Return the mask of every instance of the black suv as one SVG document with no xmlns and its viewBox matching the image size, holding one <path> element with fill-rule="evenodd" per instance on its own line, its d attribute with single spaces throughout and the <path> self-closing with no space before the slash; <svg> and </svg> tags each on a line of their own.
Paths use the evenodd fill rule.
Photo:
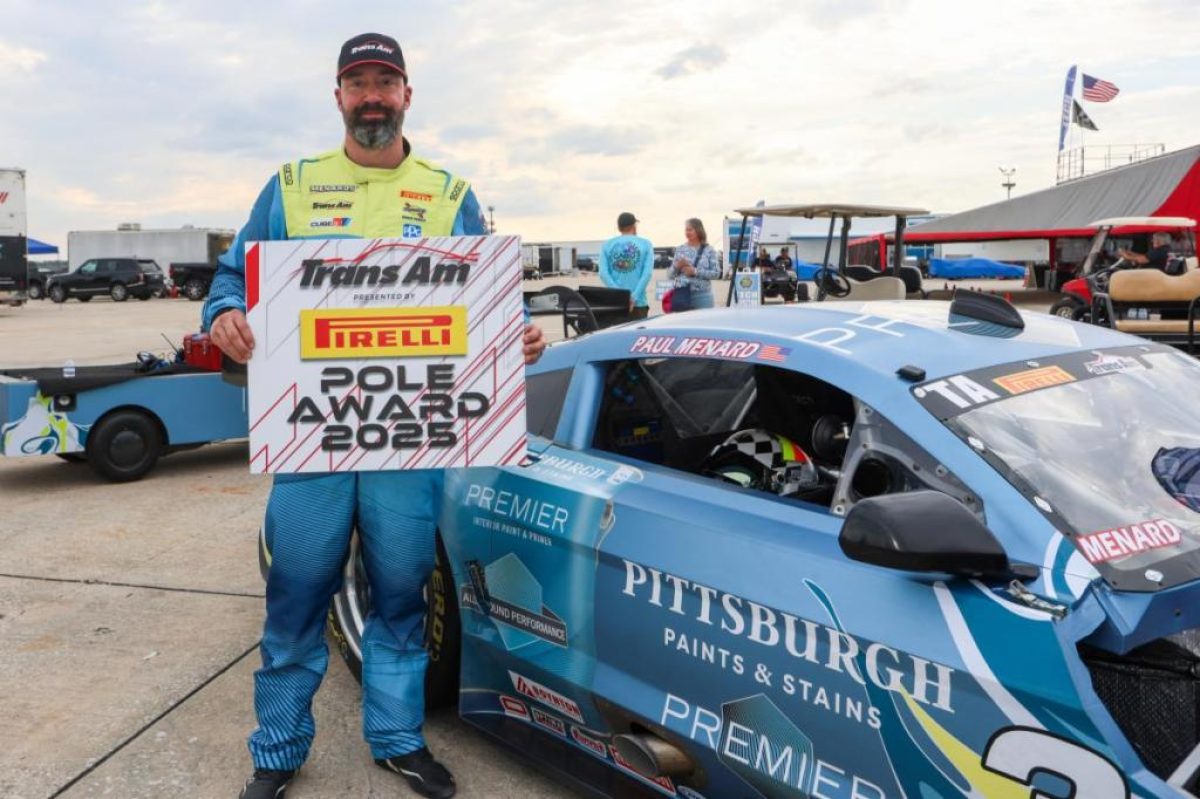
<svg viewBox="0 0 1200 799">
<path fill-rule="evenodd" d="M 52 276 L 46 286 L 47 295 L 56 303 L 61 303 L 73 296 L 85 302 L 98 295 L 107 294 L 116 302 L 125 301 L 130 295 L 144 301 L 165 294 L 166 287 L 164 274 L 156 262 L 149 259 L 119 258 L 100 258 L 88 260 L 72 273 Z"/>
</svg>

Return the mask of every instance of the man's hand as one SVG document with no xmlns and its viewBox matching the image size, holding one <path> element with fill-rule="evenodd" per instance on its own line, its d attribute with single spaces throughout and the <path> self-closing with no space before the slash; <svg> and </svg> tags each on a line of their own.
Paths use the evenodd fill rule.
<svg viewBox="0 0 1200 799">
<path fill-rule="evenodd" d="M 541 356 L 546 346 L 546 342 L 541 328 L 535 324 L 530 323 L 525 326 L 523 337 L 523 349 L 525 364 L 530 365 L 536 363 Z"/>
<path fill-rule="evenodd" d="M 214 321 L 210 330 L 210 337 L 220 349 L 238 363 L 245 363 L 250 359 L 255 343 L 253 335 L 246 320 L 245 312 L 236 309 L 222 312 Z"/>
</svg>

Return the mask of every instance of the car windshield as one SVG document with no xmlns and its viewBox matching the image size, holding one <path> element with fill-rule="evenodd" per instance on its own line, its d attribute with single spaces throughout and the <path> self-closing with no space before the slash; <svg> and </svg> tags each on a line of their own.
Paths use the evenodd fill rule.
<svg viewBox="0 0 1200 799">
<path fill-rule="evenodd" d="M 1200 576 L 1200 427 L 1192 401 L 1200 392 L 1200 364 L 1168 347 L 1140 346 L 1082 353 L 982 370 L 928 383 L 914 390 L 919 400 L 1020 489 L 1061 530 L 1072 537 L 1081 553 L 1113 584 L 1131 590 L 1151 590 Z"/>
<path fill-rule="evenodd" d="M 139 260 L 138 262 L 141 272 L 151 274 L 161 272 L 160 268 L 156 262 L 152 260 Z"/>
</svg>

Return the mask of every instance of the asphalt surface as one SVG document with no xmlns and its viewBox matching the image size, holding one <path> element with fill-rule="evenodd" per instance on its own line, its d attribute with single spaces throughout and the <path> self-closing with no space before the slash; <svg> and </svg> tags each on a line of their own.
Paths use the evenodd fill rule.
<svg viewBox="0 0 1200 799">
<path fill-rule="evenodd" d="M 251 766 L 243 741 L 253 726 L 252 683 L 263 616 L 263 588 L 257 568 L 256 537 L 271 479 L 248 474 L 245 442 L 228 442 L 170 455 L 142 482 L 114 486 L 98 479 L 86 465 L 69 464 L 52 457 L 0 458 L 0 719 L 0 796 L 10 799 L 102 797 L 235 797 Z M 87 304 L 35 302 L 19 309 L 0 307 L 0 367 L 129 362 L 140 349 L 162 354 L 196 328 L 201 305 L 181 299 L 115 303 L 101 297 Z M 374 767 L 360 733 L 358 686 L 335 654 L 314 707 L 319 729 L 309 762 L 289 793 L 290 797 L 411 796 L 397 778 Z M 431 747 L 456 774 L 462 797 L 564 797 L 577 796 L 517 761 L 446 711 L 427 720 Z M 562 337 L 559 322 L 548 316 L 543 323 L 550 340 Z M 537 290 L 551 281 L 526 282 L 526 290 Z"/>
</svg>

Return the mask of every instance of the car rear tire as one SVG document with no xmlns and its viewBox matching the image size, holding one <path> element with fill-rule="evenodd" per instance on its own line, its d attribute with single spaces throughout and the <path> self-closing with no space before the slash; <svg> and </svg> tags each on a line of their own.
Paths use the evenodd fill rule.
<svg viewBox="0 0 1200 799">
<path fill-rule="evenodd" d="M 456 700 L 458 690 L 461 628 L 453 578 L 444 546 L 439 536 L 436 543 L 435 565 L 425 589 L 428 608 L 425 627 L 425 642 L 429 655 L 425 689 L 425 706 L 430 709 L 449 705 Z M 370 590 L 361 556 L 359 537 L 355 534 L 346 564 L 343 587 L 334 598 L 329 615 L 329 627 L 339 652 L 356 680 L 362 680 L 362 665 L 361 646 L 363 627 L 370 608 Z"/>
<path fill-rule="evenodd" d="M 207 292 L 207 286 L 204 281 L 194 278 L 186 281 L 182 288 L 182 292 L 186 298 L 192 301 L 199 301 L 203 299 Z"/>
<path fill-rule="evenodd" d="M 110 296 L 114 302 L 123 302 L 127 300 L 129 293 L 127 287 L 121 283 L 113 283 L 110 288 Z"/>
<path fill-rule="evenodd" d="M 45 295 L 44 289 L 41 283 L 37 282 L 32 282 L 28 284 L 27 295 L 30 300 L 41 300 Z"/>
<path fill-rule="evenodd" d="M 87 457 L 94 470 L 103 477 L 113 482 L 128 482 L 138 480 L 153 468 L 162 452 L 163 436 L 157 420 L 144 411 L 128 409 L 114 411 L 103 417 L 89 431 L 86 442 Z"/>
<path fill-rule="evenodd" d="M 66 291 L 62 286 L 54 285 L 49 288 L 48 294 L 53 303 L 61 303 L 65 302 L 68 296 Z"/>
</svg>

